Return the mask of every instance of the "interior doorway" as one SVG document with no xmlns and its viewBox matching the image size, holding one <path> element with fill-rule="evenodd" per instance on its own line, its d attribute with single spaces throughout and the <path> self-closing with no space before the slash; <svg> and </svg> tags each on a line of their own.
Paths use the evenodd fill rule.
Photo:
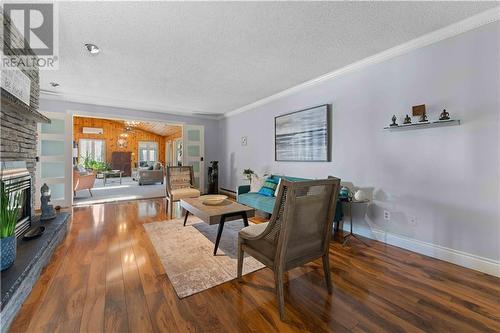
<svg viewBox="0 0 500 333">
<path fill-rule="evenodd" d="M 165 176 L 170 157 L 167 147 L 174 146 L 175 141 L 182 138 L 184 124 L 174 124 L 159 122 L 74 115 L 72 121 L 72 144 L 73 148 L 72 161 L 73 172 L 72 179 L 73 205 L 84 205 L 116 201 L 164 197 L 166 193 Z"/>
</svg>

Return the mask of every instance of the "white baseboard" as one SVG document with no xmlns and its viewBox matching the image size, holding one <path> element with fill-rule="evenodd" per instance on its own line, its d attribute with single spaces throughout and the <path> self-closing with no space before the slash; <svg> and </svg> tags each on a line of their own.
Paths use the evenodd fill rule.
<svg viewBox="0 0 500 333">
<path fill-rule="evenodd" d="M 391 233 L 378 229 L 371 229 L 353 224 L 355 233 L 368 238 L 415 252 L 421 254 L 448 262 L 495 276 L 500 277 L 500 261 L 490 259 L 438 245 Z M 344 223 L 344 230 L 348 232 L 349 223 Z"/>
</svg>

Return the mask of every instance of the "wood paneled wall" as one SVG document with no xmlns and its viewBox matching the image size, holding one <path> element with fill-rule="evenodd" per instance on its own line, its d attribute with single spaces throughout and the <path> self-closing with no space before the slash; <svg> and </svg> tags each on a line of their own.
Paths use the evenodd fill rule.
<svg viewBox="0 0 500 333">
<path fill-rule="evenodd" d="M 165 165 L 165 137 L 136 128 L 131 132 L 127 138 L 127 146 L 123 148 L 118 147 L 117 141 L 121 133 L 124 133 L 124 124 L 118 121 L 96 118 L 78 117 L 74 117 L 73 122 L 74 126 L 73 139 L 77 142 L 81 139 L 99 139 L 105 141 L 106 162 L 110 163 L 112 152 L 117 151 L 128 152 L 132 152 L 132 167 L 137 167 L 138 149 L 138 141 L 154 141 L 158 143 L 159 155 L 159 161 Z M 102 128 L 104 133 L 102 134 L 83 134 L 82 127 L 91 127 Z"/>
</svg>

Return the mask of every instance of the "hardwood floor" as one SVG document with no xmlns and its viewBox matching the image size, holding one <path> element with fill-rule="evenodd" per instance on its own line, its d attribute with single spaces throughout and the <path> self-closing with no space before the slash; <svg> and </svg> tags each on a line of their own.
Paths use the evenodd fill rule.
<svg viewBox="0 0 500 333">
<path fill-rule="evenodd" d="M 59 247 L 11 327 L 11 332 L 259 332 L 328 332 L 500 332 L 500 279 L 367 239 L 370 248 L 352 239 L 344 248 L 338 241 L 330 245 L 330 262 L 334 292 L 330 296 L 327 292 L 320 261 L 287 273 L 285 289 L 286 321 L 279 320 L 272 272 L 267 268 L 245 276 L 242 283 L 232 281 L 184 299 L 178 299 L 142 225 L 149 222 L 167 220 L 164 199 L 98 205 L 74 209 L 70 233 L 63 244 Z"/>
</svg>

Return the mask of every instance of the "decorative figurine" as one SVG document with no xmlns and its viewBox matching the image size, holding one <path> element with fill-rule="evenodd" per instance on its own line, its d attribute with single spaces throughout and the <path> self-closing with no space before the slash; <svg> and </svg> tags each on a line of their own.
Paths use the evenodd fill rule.
<svg viewBox="0 0 500 333">
<path fill-rule="evenodd" d="M 392 123 L 390 124 L 391 128 L 393 126 L 398 126 L 398 124 L 396 122 L 397 119 L 395 115 L 393 115 L 391 119 L 392 119 Z"/>
<path fill-rule="evenodd" d="M 403 124 L 411 124 L 411 119 L 408 114 L 407 116 L 406 114 L 406 118 L 405 116 Z"/>
<path fill-rule="evenodd" d="M 443 111 L 440 115 L 439 119 L 440 121 L 443 120 L 450 120 L 450 118 L 449 113 L 445 110 L 447 109 L 443 109 Z"/>
<path fill-rule="evenodd" d="M 45 182 L 44 184 L 41 188 L 41 206 L 42 214 L 40 218 L 41 221 L 49 220 L 55 218 L 57 214 L 53 206 L 54 205 L 49 204 L 51 196 L 51 193 L 49 188 Z"/>
<path fill-rule="evenodd" d="M 424 114 L 420 117 L 422 118 L 418 121 L 422 123 L 424 122 L 428 122 L 427 116 L 428 115 Z"/>
</svg>

